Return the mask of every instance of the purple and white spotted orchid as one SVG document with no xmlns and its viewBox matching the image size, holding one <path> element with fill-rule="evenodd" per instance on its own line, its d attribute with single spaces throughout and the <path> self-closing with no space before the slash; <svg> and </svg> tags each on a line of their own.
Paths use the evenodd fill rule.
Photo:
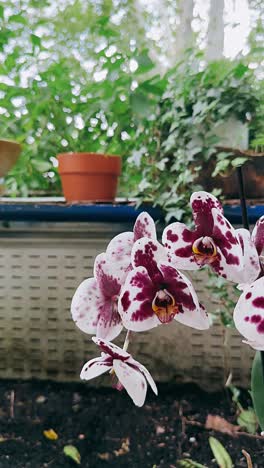
<svg viewBox="0 0 264 468">
<path fill-rule="evenodd" d="M 264 275 L 264 256 L 263 258 L 264 252 L 264 216 L 262 216 L 257 222 L 254 228 L 251 236 L 252 240 L 255 245 L 259 258 L 261 270 Z"/>
<path fill-rule="evenodd" d="M 195 224 L 195 228 L 193 231 L 189 229 L 182 223 L 173 223 L 164 230 L 162 241 L 168 252 L 171 264 L 183 270 L 192 270 L 199 269 L 205 265 L 209 265 L 216 273 L 229 280 L 237 283 L 241 281 L 246 282 L 255 275 L 254 279 L 258 276 L 256 259 L 256 250 L 254 245 L 249 239 L 245 233 L 237 233 L 223 214 L 223 209 L 219 201 L 212 195 L 206 192 L 202 191 L 193 193 L 190 200 Z M 240 244 L 244 241 L 243 246 Z"/>
<path fill-rule="evenodd" d="M 155 223 L 151 216 L 146 212 L 141 212 L 137 218 L 134 225 L 133 232 L 124 232 L 114 237 L 110 242 L 107 247 L 106 252 L 109 257 L 110 261 L 115 263 L 115 270 L 118 271 L 119 275 L 124 282 L 128 273 L 132 269 L 131 262 L 131 252 L 134 244 L 139 238 L 146 237 L 155 240 L 157 239 Z"/>
<path fill-rule="evenodd" d="M 121 287 L 125 280 L 128 273 L 132 268 L 131 263 L 131 251 L 135 242 L 143 236 L 156 239 L 156 230 L 154 221 L 148 213 L 142 212 L 137 218 L 134 227 L 133 232 L 125 232 L 118 235 L 111 240 L 107 247 L 106 252 L 101 254 L 96 257 L 94 269 L 94 277 L 87 279 L 80 284 L 73 298 L 71 307 L 72 317 L 78 327 L 83 331 L 89 334 L 94 334 L 98 337 L 111 340 L 117 337 L 122 329 L 122 324 L 117 305 Z"/>
<path fill-rule="evenodd" d="M 246 338 L 245 342 L 255 349 L 264 351 L 264 277 L 262 276 L 253 283 L 252 285 L 245 288 L 239 299 L 234 311 L 234 319 L 235 325 L 239 332 Z"/>
<path fill-rule="evenodd" d="M 114 265 L 108 261 L 108 258 L 105 252 L 96 257 L 94 268 L 94 277 L 84 280 L 77 289 L 72 300 L 71 309 L 72 317 L 76 325 L 84 332 L 90 334 L 96 334 L 97 337 L 108 339 L 110 341 L 118 336 L 123 327 L 121 318 L 118 312 L 118 299 L 122 284 L 120 279 L 114 269 Z"/>
<path fill-rule="evenodd" d="M 253 349 L 264 351 L 264 264 L 262 255 L 264 248 L 264 215 L 258 221 L 255 226 L 252 233 L 251 240 L 255 245 L 257 251 L 259 268 L 259 278 L 252 283 L 242 285 L 243 292 L 240 297 L 234 311 L 234 321 L 237 329 L 246 339 L 246 343 L 250 345 Z"/>
<path fill-rule="evenodd" d="M 207 329 L 209 326 L 209 320 L 204 309 L 199 303 L 197 296 L 191 282 L 187 278 L 168 263 L 166 251 L 163 246 L 156 241 L 145 238 L 142 238 L 136 242 L 132 250 L 131 259 L 133 269 L 128 275 L 120 296 L 118 305 L 118 309 L 125 327 L 130 330 L 135 331 L 146 331 L 160 324 L 170 323 L 173 319 L 184 324 L 199 329 Z"/>
<path fill-rule="evenodd" d="M 80 375 L 81 379 L 85 380 L 89 380 L 103 374 L 104 373 L 109 372 L 116 375 L 119 381 L 116 387 L 119 391 L 125 388 L 127 392 L 132 399 L 135 405 L 142 407 L 145 401 L 147 390 L 147 382 L 157 396 L 158 393 L 156 385 L 152 377 L 146 368 L 137 361 L 133 359 L 131 355 L 119 347 L 107 341 L 92 337 L 93 341 L 98 345 L 99 345 L 102 351 L 101 357 L 96 358 L 89 361 L 84 365 Z"/>
</svg>

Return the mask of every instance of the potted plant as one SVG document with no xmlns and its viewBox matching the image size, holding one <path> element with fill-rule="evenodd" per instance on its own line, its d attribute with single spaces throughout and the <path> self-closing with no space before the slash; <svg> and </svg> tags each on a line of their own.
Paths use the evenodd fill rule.
<svg viewBox="0 0 264 468">
<path fill-rule="evenodd" d="M 21 151 L 21 145 L 18 143 L 14 141 L 2 139 L 0 141 L 0 177 L 4 177 L 10 170 L 15 164 Z"/>
<path fill-rule="evenodd" d="M 232 62 L 225 60 L 209 63 L 202 71 L 192 57 L 177 65 L 167 76 L 168 83 L 157 110 L 152 132 L 144 147 L 153 149 L 151 154 L 146 151 L 141 160 L 142 181 L 139 185 L 139 197 L 162 207 L 167 212 L 167 222 L 172 216 L 179 219 L 190 215 L 184 210 L 190 195 L 190 185 L 198 190 L 202 187 L 206 190 L 225 189 L 224 196 L 231 198 L 238 198 L 238 190 L 233 169 L 246 163 L 244 170 L 246 182 L 246 192 L 249 198 L 264 198 L 264 184 L 256 184 L 257 177 L 264 177 L 263 158 L 256 158 L 247 162 L 247 155 L 243 154 L 249 137 L 249 145 L 264 132 L 261 122 L 261 86 L 248 66 L 240 62 Z M 232 151 L 233 147 L 239 150 L 241 154 Z"/>
<path fill-rule="evenodd" d="M 21 151 L 21 145 L 18 143 L 14 141 L 2 139 L 0 141 L 0 178 L 3 178 L 11 169 L 15 164 L 16 163 Z M 4 191 L 4 187 L 1 183 L 0 186 L 0 193 L 1 195 Z"/>
<path fill-rule="evenodd" d="M 57 156 L 59 163 L 58 169 L 61 177 L 63 190 L 66 200 L 70 202 L 83 201 L 114 201 L 117 191 L 118 178 L 121 172 L 121 156 L 84 152 L 71 152 L 69 153 L 62 153 Z"/>
</svg>

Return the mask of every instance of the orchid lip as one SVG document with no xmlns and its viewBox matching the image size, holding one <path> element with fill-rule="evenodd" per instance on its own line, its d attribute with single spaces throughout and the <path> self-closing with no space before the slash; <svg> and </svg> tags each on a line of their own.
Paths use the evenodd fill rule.
<svg viewBox="0 0 264 468">
<path fill-rule="evenodd" d="M 192 246 L 192 250 L 195 257 L 196 261 L 200 262 L 209 263 L 215 260 L 215 258 L 217 255 L 217 249 L 215 244 L 212 238 L 207 236 L 206 236 L 196 239 Z"/>
<path fill-rule="evenodd" d="M 174 317 L 178 312 L 178 307 L 173 296 L 169 292 L 167 289 L 161 289 L 156 293 L 154 298 L 152 302 L 152 309 L 161 323 L 168 323 L 172 321 Z"/>
</svg>

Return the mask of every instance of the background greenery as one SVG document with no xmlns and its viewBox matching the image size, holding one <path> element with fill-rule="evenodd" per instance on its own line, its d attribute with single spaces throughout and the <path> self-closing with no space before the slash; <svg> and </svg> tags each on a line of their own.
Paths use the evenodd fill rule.
<svg viewBox="0 0 264 468">
<path fill-rule="evenodd" d="M 249 52 L 242 62 L 213 64 L 206 70 L 203 54 L 197 50 L 199 41 L 187 52 L 184 61 L 173 59 L 168 67 L 166 59 L 170 54 L 169 43 L 151 37 L 151 23 L 163 20 L 148 9 L 139 12 L 140 2 L 129 0 L 64 1 L 6 0 L 0 5 L 0 137 L 16 139 L 23 144 L 23 152 L 16 166 L 5 179 L 10 195 L 24 195 L 40 193 L 61 194 L 61 188 L 57 170 L 56 154 L 65 151 L 92 151 L 119 154 L 123 156 L 123 174 L 120 187 L 120 196 L 138 196 L 164 208 L 168 219 L 173 215 L 180 219 L 192 183 L 194 188 L 201 161 L 210 158 L 216 139 L 207 130 L 216 119 L 225 119 L 233 110 L 244 121 L 250 115 L 252 128 L 251 141 L 259 147 L 263 144 L 263 105 L 260 68 L 254 65 L 261 63 L 263 50 L 263 28 L 260 16 L 249 36 Z M 226 154 L 219 162 L 218 169 L 223 171 L 231 165 Z M 261 3 L 251 1 L 256 11 L 261 11 Z M 197 135 L 204 141 L 193 145 Z M 166 7 L 173 9 L 171 2 L 166 0 Z M 253 63 L 253 71 L 246 67 Z"/>
</svg>

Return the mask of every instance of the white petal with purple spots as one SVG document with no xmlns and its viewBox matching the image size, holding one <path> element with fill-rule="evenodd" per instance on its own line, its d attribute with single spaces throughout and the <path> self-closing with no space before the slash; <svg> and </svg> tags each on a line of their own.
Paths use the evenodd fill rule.
<svg viewBox="0 0 264 468">
<path fill-rule="evenodd" d="M 138 370 L 130 366 L 126 363 L 119 360 L 114 359 L 113 364 L 113 368 L 119 380 L 133 401 L 136 406 L 142 407 L 145 401 L 147 390 L 147 383 L 145 378 L 143 374 Z"/>
<path fill-rule="evenodd" d="M 235 325 L 238 330 L 246 339 L 249 344 L 256 349 L 260 350 L 264 350 L 264 277 L 261 277 L 250 286 L 246 288 L 240 297 L 234 311 L 234 319 Z"/>
<path fill-rule="evenodd" d="M 111 370 L 112 366 L 112 363 L 107 356 L 103 356 L 91 360 L 86 363 L 83 367 L 81 372 L 80 377 L 83 380 L 89 380 L 99 376 Z"/>
</svg>

